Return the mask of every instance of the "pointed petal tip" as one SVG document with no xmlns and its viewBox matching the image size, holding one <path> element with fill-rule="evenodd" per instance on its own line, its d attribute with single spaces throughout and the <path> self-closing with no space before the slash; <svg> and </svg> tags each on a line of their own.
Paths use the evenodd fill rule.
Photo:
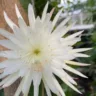
<svg viewBox="0 0 96 96">
<path fill-rule="evenodd" d="M 18 8 L 17 4 L 15 4 L 15 5 L 15 9 L 17 12 Z"/>
<path fill-rule="evenodd" d="M 69 64 L 79 66 L 90 66 L 91 64 L 82 63 L 73 61 L 69 61 L 65 60 L 64 62 L 67 64 Z"/>
<path fill-rule="evenodd" d="M 73 85 L 77 85 L 76 86 L 78 85 L 77 82 Z"/>
<path fill-rule="evenodd" d="M 63 9 L 62 7 L 59 12 L 62 13 Z"/>
<path fill-rule="evenodd" d="M 6 20 L 7 13 L 4 11 L 3 10 L 4 19 Z"/>
<path fill-rule="evenodd" d="M 15 8 L 16 14 L 18 18 L 22 18 L 23 19 L 22 15 L 21 14 L 17 5 L 18 4 L 15 4 Z"/>
<path fill-rule="evenodd" d="M 2 88 L 5 88 L 9 86 L 3 85 Z"/>
<path fill-rule="evenodd" d="M 3 11 L 4 17 L 4 19 L 7 15 L 6 11 Z"/>
<path fill-rule="evenodd" d="M 88 50 L 92 50 L 94 48 L 87 48 Z"/>
<path fill-rule="evenodd" d="M 15 8 L 17 8 L 17 4 L 15 2 Z"/>
<path fill-rule="evenodd" d="M 92 57 L 90 55 L 86 55 L 86 57 Z"/>
<path fill-rule="evenodd" d="M 87 64 L 84 66 L 91 66 L 93 64 Z"/>
<path fill-rule="evenodd" d="M 49 1 L 47 1 L 47 5 L 49 5 Z"/>
<path fill-rule="evenodd" d="M 31 5 L 33 4 L 29 3 L 28 8 L 31 7 L 33 6 Z"/>
<path fill-rule="evenodd" d="M 78 85 L 77 82 L 74 82 L 73 85 L 77 86 Z"/>
<path fill-rule="evenodd" d="M 81 94 L 83 93 L 79 91 L 78 93 Z"/>
<path fill-rule="evenodd" d="M 49 2 L 47 2 L 43 10 L 42 17 L 42 22 L 45 20 L 48 8 Z"/>
<path fill-rule="evenodd" d="M 85 31 L 83 30 L 79 32 L 83 33 Z"/>
<path fill-rule="evenodd" d="M 15 4 L 15 5 L 15 9 L 17 12 L 18 8 L 17 4 Z"/>
<path fill-rule="evenodd" d="M 48 0 L 45 6 L 46 7 L 47 6 L 48 8 L 49 2 Z"/>
<path fill-rule="evenodd" d="M 30 2 L 28 5 L 28 9 L 29 11 L 32 6 L 32 4 Z"/>
<path fill-rule="evenodd" d="M 80 48 L 83 49 L 86 51 L 94 49 L 92 48 Z"/>
<path fill-rule="evenodd" d="M 84 75 L 81 77 L 88 79 L 88 77 Z"/>
</svg>

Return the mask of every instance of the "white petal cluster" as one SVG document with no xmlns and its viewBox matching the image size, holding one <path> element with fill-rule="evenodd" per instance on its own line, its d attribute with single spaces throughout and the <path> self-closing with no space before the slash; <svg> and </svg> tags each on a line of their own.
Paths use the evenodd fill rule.
<svg viewBox="0 0 96 96">
<path fill-rule="evenodd" d="M 54 9 L 49 13 L 47 13 L 48 6 L 48 2 L 45 7 L 41 18 L 39 17 L 35 17 L 32 5 L 30 3 L 28 9 L 29 26 L 27 26 L 17 7 L 18 6 L 15 6 L 16 12 L 18 19 L 18 23 L 19 27 L 12 22 L 4 11 L 4 16 L 7 23 L 12 29 L 14 33 L 10 33 L 3 29 L 0 29 L 0 34 L 7 38 L 8 39 L 2 40 L 0 40 L 0 45 L 1 45 L 9 49 L 9 50 L 4 51 L 0 51 L 0 57 L 4 57 L 8 59 L 7 60 L 0 63 L 0 69 L 4 69 L 2 74 L 0 74 L 0 79 L 4 78 L 0 84 L 3 88 L 7 87 L 14 83 L 17 79 L 21 77 L 22 79 L 20 84 L 14 96 L 19 96 L 21 92 L 22 92 L 24 96 L 28 96 L 28 93 L 32 82 L 33 82 L 34 88 L 34 96 L 38 96 L 39 94 L 39 87 L 41 80 L 43 81 L 46 92 L 48 96 L 52 96 L 51 93 L 52 92 L 58 96 L 65 96 L 65 94 L 57 80 L 56 81 L 55 75 L 59 77 L 62 81 L 74 90 L 78 92 L 78 93 L 82 93 L 74 86 L 77 85 L 77 84 L 71 76 L 66 73 L 66 70 L 82 77 L 87 78 L 87 77 L 78 71 L 70 67 L 69 65 L 84 66 L 90 65 L 88 64 L 81 63 L 73 61 L 72 60 L 78 57 L 90 57 L 87 55 L 80 52 L 86 51 L 91 49 L 89 48 L 81 48 L 75 49 L 72 47 L 73 45 L 81 40 L 80 37 L 82 33 L 82 31 L 76 33 L 72 35 L 65 37 L 63 37 L 70 29 L 74 24 L 68 25 L 66 25 L 70 18 L 70 17 L 67 18 L 55 28 L 57 21 L 59 17 L 62 12 L 62 10 L 59 11 L 53 20 L 53 21 L 50 20 L 52 16 Z"/>
</svg>

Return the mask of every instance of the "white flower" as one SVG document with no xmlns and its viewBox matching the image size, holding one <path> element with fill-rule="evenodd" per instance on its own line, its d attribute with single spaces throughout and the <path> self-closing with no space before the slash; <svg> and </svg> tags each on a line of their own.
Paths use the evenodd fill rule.
<svg viewBox="0 0 96 96">
<path fill-rule="evenodd" d="M 88 57 L 90 56 L 81 53 L 81 52 L 89 50 L 91 48 L 83 48 L 73 49 L 73 45 L 81 40 L 80 37 L 82 33 L 82 31 L 76 33 L 65 38 L 61 38 L 70 30 L 70 28 L 74 25 L 72 24 L 68 26 L 63 26 L 68 22 L 70 18 L 69 17 L 66 19 L 59 25 L 54 29 L 55 26 L 60 14 L 62 13 L 62 10 L 59 11 L 55 17 L 53 21 L 50 20 L 53 12 L 53 10 L 49 13 L 47 13 L 48 6 L 48 2 L 44 9 L 42 16 L 42 18 L 38 17 L 35 18 L 33 8 L 31 4 L 29 4 L 28 10 L 29 26 L 27 26 L 22 17 L 17 7 L 18 6 L 15 6 L 18 19 L 18 23 L 19 27 L 12 22 L 8 17 L 6 13 L 4 11 L 4 16 L 7 23 L 12 29 L 14 33 L 14 34 L 8 32 L 3 29 L 0 29 L 0 34 L 7 38 L 6 40 L 0 40 L 0 45 L 6 47 L 11 50 L 4 51 L 0 51 L 0 57 L 5 57 L 8 59 L 5 61 L 1 62 L 0 67 L 4 72 L 0 75 L 0 79 L 5 78 L 0 84 L 3 88 L 10 86 L 13 83 L 19 78 L 20 78 L 21 76 L 22 80 L 14 96 L 19 96 L 21 91 L 25 95 L 23 96 L 28 96 L 28 93 L 32 82 L 33 82 L 34 88 L 34 96 L 38 96 L 40 82 L 43 81 L 46 91 L 48 96 L 51 96 L 51 91 L 57 95 L 60 96 L 65 96 L 65 95 L 60 85 L 56 79 L 54 75 L 54 74 L 59 77 L 62 81 L 74 90 L 78 92 L 78 93 L 82 93 L 73 85 L 77 85 L 77 84 L 71 76 L 67 74 L 65 70 L 69 71 L 82 77 L 87 78 L 86 76 L 74 69 L 68 65 L 86 66 L 90 64 L 86 64 L 73 61 L 72 60 L 78 57 Z"/>
</svg>

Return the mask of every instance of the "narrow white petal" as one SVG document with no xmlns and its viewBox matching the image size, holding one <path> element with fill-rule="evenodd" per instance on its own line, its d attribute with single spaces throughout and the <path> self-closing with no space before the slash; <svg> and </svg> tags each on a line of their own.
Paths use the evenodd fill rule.
<svg viewBox="0 0 96 96">
<path fill-rule="evenodd" d="M 63 29 L 65 31 L 61 31 L 60 33 L 60 37 L 64 36 L 70 29 L 71 28 L 75 25 L 75 23 L 71 23 L 73 24 L 67 25 L 69 26 Z"/>
<path fill-rule="evenodd" d="M 64 77 L 62 77 L 61 73 L 57 70 L 53 73 L 55 74 L 66 84 L 70 87 L 77 92 L 81 94 L 81 92 L 76 88 Z M 57 71 L 57 72 L 56 73 L 56 71 Z"/>
<path fill-rule="evenodd" d="M 47 4 L 46 4 L 42 14 L 42 22 L 45 20 L 46 16 L 49 3 L 48 1 Z"/>
<path fill-rule="evenodd" d="M 34 96 L 38 96 L 39 94 L 39 85 L 34 85 Z"/>
<path fill-rule="evenodd" d="M 16 73 L 13 74 L 8 76 L 0 82 L 0 86 L 1 86 L 11 79 L 13 77 L 14 77 L 15 74 L 18 74 Z"/>
<path fill-rule="evenodd" d="M 22 91 L 24 95 L 24 96 L 28 96 L 28 95 L 32 81 L 32 71 L 30 69 L 29 72 L 28 71 L 25 77 L 24 83 L 22 87 Z"/>
<path fill-rule="evenodd" d="M 52 96 L 51 92 L 48 86 L 44 80 L 43 79 L 45 89 L 47 94 L 47 96 Z"/>
<path fill-rule="evenodd" d="M 41 81 L 42 75 L 42 73 L 40 72 L 33 72 L 32 76 L 33 80 L 34 90 L 34 96 L 38 96 L 39 92 L 39 86 Z"/>
<path fill-rule="evenodd" d="M 35 85 L 40 85 L 40 84 L 42 77 L 42 73 L 40 72 L 33 72 L 32 78 L 33 76 L 33 81 L 34 85 L 37 84 Z"/>
<path fill-rule="evenodd" d="M 42 73 L 40 72 L 33 72 L 32 76 L 33 80 L 34 90 L 34 96 L 38 96 L 39 90 L 39 86 L 41 81 L 42 75 Z"/>
<path fill-rule="evenodd" d="M 12 34 L 7 31 L 3 29 L 0 29 L 0 34 L 9 39 L 11 35 L 12 36 L 14 35 Z"/>
<path fill-rule="evenodd" d="M 18 72 L 17 74 L 13 74 L 15 75 L 11 78 L 9 78 L 11 79 L 7 81 L 3 86 L 3 88 L 7 87 L 14 83 L 19 77 Z"/>
<path fill-rule="evenodd" d="M 75 91 L 81 94 L 82 94 L 80 91 L 69 82 L 64 78 L 61 78 L 65 83 Z"/>
<path fill-rule="evenodd" d="M 84 32 L 82 31 L 78 32 L 77 32 L 65 38 L 65 40 L 68 40 L 76 37 L 77 36 L 78 36 Z"/>
<path fill-rule="evenodd" d="M 9 39 L 15 44 L 22 48 L 24 48 L 24 44 L 23 44 L 22 45 L 20 41 L 16 39 L 16 37 L 12 34 L 3 29 L 0 29 L 0 34 Z M 24 43 L 25 42 L 21 42 L 23 43 Z"/>
<path fill-rule="evenodd" d="M 46 16 L 45 21 L 43 22 L 45 29 L 47 25 L 49 30 L 50 27 L 48 27 L 52 25 L 50 19 L 50 13 L 47 13 Z M 45 23 L 46 21 L 46 25 L 45 27 Z M 46 31 L 47 31 L 47 30 L 46 29 Z"/>
<path fill-rule="evenodd" d="M 12 58 L 15 59 L 20 58 L 19 54 L 18 56 L 16 52 L 17 51 L 0 51 L 0 57 L 5 57 L 9 59 L 9 58 L 12 59 Z"/>
<path fill-rule="evenodd" d="M 19 63 L 19 60 L 17 59 L 13 60 L 15 59 L 9 59 L 7 60 L 6 60 L 0 63 L 0 68 L 5 68 L 13 65 L 13 66 L 17 63 Z"/>
<path fill-rule="evenodd" d="M 46 68 L 43 73 L 43 79 L 46 83 L 48 87 L 54 94 L 58 94 L 59 93 L 57 89 L 56 88 L 56 87 L 52 78 L 53 78 L 53 75 L 50 67 L 50 69 L 48 68 Z M 50 79 L 50 77 L 51 77 L 51 78 Z"/>
<path fill-rule="evenodd" d="M 56 31 L 54 30 L 52 34 L 56 36 L 58 38 L 60 38 L 66 34 L 70 29 L 71 28 L 76 24 L 74 23 L 71 24 L 67 27 L 60 28 L 62 29 L 60 30 L 56 30 L 58 32 L 54 32 Z M 66 38 L 65 37 L 65 39 L 66 39 Z"/>
<path fill-rule="evenodd" d="M 76 39 L 72 40 L 72 43 L 71 40 L 69 45 L 73 46 L 75 44 L 80 41 L 81 41 L 81 38 L 77 37 L 79 38 L 74 38 Z"/>
<path fill-rule="evenodd" d="M 62 64 L 58 63 L 54 63 L 54 62 L 53 60 L 52 67 L 59 68 L 63 68 Z"/>
<path fill-rule="evenodd" d="M 84 75 L 78 71 L 64 64 L 64 68 L 63 66 L 64 69 L 77 75 L 82 77 L 86 78 L 88 77 Z"/>
<path fill-rule="evenodd" d="M 23 19 L 22 15 L 21 15 L 19 10 L 16 4 L 15 5 L 16 14 L 18 18 L 22 18 Z"/>
<path fill-rule="evenodd" d="M 18 26 L 14 24 L 11 19 L 10 20 L 6 13 L 5 11 L 4 13 L 4 17 L 7 23 L 10 27 L 11 28 L 13 29 L 14 26 Z"/>
<path fill-rule="evenodd" d="M 69 82 L 75 85 L 77 85 L 76 81 L 69 75 L 63 70 Z"/>
<path fill-rule="evenodd" d="M 64 78 L 71 83 L 75 85 L 77 85 L 77 84 L 73 79 L 72 77 L 67 74 L 64 70 L 60 69 L 53 68 L 54 72 L 54 74 L 57 74 L 60 78 Z"/>
<path fill-rule="evenodd" d="M 72 54 L 76 57 L 89 57 L 91 56 L 81 53 L 74 53 L 76 54 L 70 53 Z"/>
<path fill-rule="evenodd" d="M 26 68 L 26 65 L 21 68 L 23 69 L 20 69 L 19 74 L 20 77 L 24 77 L 25 75 L 29 70 L 30 69 Z"/>
<path fill-rule="evenodd" d="M 20 28 L 16 27 L 14 27 L 13 31 L 16 38 L 20 41 L 26 43 L 28 43 L 28 39 L 27 38 L 24 34 L 24 32 L 22 32 Z"/>
<path fill-rule="evenodd" d="M 51 18 L 55 9 L 56 8 L 53 8 L 50 13 L 50 18 Z"/>
<path fill-rule="evenodd" d="M 14 50 L 21 49 L 19 47 L 15 45 L 12 41 L 8 40 L 0 40 L 0 45 L 1 45 L 9 49 Z"/>
<path fill-rule="evenodd" d="M 24 31 L 24 33 L 26 36 L 28 32 L 28 28 L 24 20 L 20 18 L 19 17 L 18 23 L 20 28 L 23 33 Z"/>
<path fill-rule="evenodd" d="M 58 96 L 65 96 L 65 94 L 60 85 L 56 79 L 57 78 L 53 77 L 54 83 L 56 87 L 59 91 Z"/>
<path fill-rule="evenodd" d="M 87 51 L 93 49 L 91 48 L 80 48 L 78 49 L 74 49 L 70 52 L 74 53 Z"/>
<path fill-rule="evenodd" d="M 89 66 L 90 64 L 81 63 L 73 61 L 69 61 L 65 60 L 64 62 L 70 65 L 83 66 Z"/>
<path fill-rule="evenodd" d="M 57 14 L 54 19 L 52 23 L 53 27 L 56 25 L 58 19 L 61 14 L 63 9 L 61 9 Z"/>
<path fill-rule="evenodd" d="M 3 75 L 9 75 L 19 71 L 22 67 L 22 63 L 17 63 L 19 64 L 15 64 L 15 68 L 13 64 L 13 66 L 9 65 L 11 66 L 8 66 L 8 68 L 5 68 Z"/>
<path fill-rule="evenodd" d="M 25 45 L 27 43 L 22 40 L 20 40 L 14 36 L 11 36 L 9 39 L 15 44 L 20 48 L 18 49 L 25 49 L 29 47 Z"/>
<path fill-rule="evenodd" d="M 7 76 L 9 75 L 7 74 L 2 74 L 4 73 L 0 74 L 0 79 L 2 79 Z"/>
<path fill-rule="evenodd" d="M 17 44 L 19 47 L 24 48 L 24 44 L 22 45 L 20 41 L 16 39 L 16 37 L 12 34 L 3 29 L 0 29 L 0 34 L 9 39 L 15 44 Z M 23 41 L 22 43 L 24 43 Z"/>
<path fill-rule="evenodd" d="M 23 78 L 17 90 L 18 91 L 16 91 L 14 96 L 19 96 L 22 90 L 22 88 L 24 81 L 25 78 Z"/>
<path fill-rule="evenodd" d="M 30 4 L 29 3 L 28 10 L 28 15 L 30 26 L 33 27 L 35 22 L 35 16 L 33 8 L 34 7 Z"/>
<path fill-rule="evenodd" d="M 72 46 L 78 42 L 81 41 L 81 38 L 77 37 L 79 38 L 75 38 L 71 40 L 72 39 L 68 40 L 63 40 L 62 42 L 63 46 L 67 46 L 68 45 Z"/>
<path fill-rule="evenodd" d="M 21 36 L 22 32 L 19 27 L 15 27 L 14 25 L 13 31 L 15 35 L 17 38 L 20 37 L 22 38 L 22 34 Z"/>
<path fill-rule="evenodd" d="M 45 80 L 48 86 L 53 93 L 57 94 L 58 91 L 57 90 L 52 79 L 50 78 L 46 79 Z M 46 76 L 45 79 L 47 76 L 46 74 Z"/>
<path fill-rule="evenodd" d="M 9 63 L 8 66 L 7 66 L 7 62 L 6 64 L 7 67 L 5 69 L 4 68 L 4 72 L 0 75 L 0 78 L 4 78 L 6 76 L 10 74 L 12 74 L 19 71 L 22 67 L 22 65 L 23 63 L 17 60 L 15 60 L 12 64 L 12 62 L 8 62 Z M 14 66 L 15 64 L 15 68 Z"/>
<path fill-rule="evenodd" d="M 62 21 L 57 27 L 55 31 L 58 29 L 60 30 L 60 28 L 64 26 L 70 19 L 70 17 L 68 17 Z"/>
</svg>

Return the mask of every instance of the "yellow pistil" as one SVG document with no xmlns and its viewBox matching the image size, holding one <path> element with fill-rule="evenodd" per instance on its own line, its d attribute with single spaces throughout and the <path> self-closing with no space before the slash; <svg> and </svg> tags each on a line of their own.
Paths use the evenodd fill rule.
<svg viewBox="0 0 96 96">
<path fill-rule="evenodd" d="M 39 55 L 40 54 L 40 50 L 38 49 L 36 49 L 32 52 L 36 55 Z"/>
</svg>

